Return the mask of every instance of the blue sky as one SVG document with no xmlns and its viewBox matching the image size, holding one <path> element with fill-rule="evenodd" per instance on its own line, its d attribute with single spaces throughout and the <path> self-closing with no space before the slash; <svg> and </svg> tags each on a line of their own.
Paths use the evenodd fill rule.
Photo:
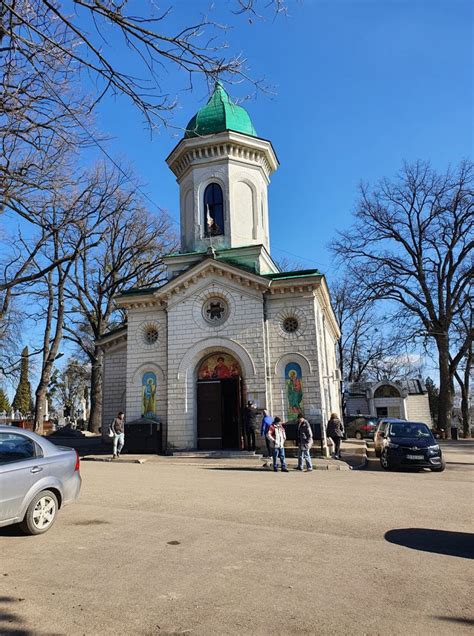
<svg viewBox="0 0 474 636">
<path fill-rule="evenodd" d="M 244 103 L 260 136 L 271 140 L 281 163 L 269 189 L 272 254 L 277 257 L 296 255 L 307 267 L 318 267 L 332 279 L 335 267 L 327 246 L 337 230 L 350 224 L 359 182 L 395 175 L 404 160 L 426 159 L 442 170 L 473 153 L 473 3 L 460 0 L 403 1 L 399 0 L 348 0 L 288 2 L 289 16 L 256 21 L 229 13 L 234 2 L 218 2 L 219 9 L 210 14 L 232 26 L 225 37 L 232 51 L 245 53 L 252 77 L 263 78 L 273 89 L 273 94 L 260 93 Z M 152 200 L 178 221 L 178 187 L 164 160 L 179 139 L 179 131 L 165 128 L 151 137 L 139 114 L 124 98 L 103 101 L 97 115 L 97 126 L 114 138 L 108 143 L 109 152 L 132 164 Z M 167 90 L 179 98 L 179 108 L 174 112 L 173 124 L 182 128 L 208 97 L 205 81 L 196 81 L 194 93 L 183 92 L 185 77 L 171 73 L 165 80 Z M 168 28 L 191 23 L 208 4 L 197 0 L 188 2 L 176 0 Z M 228 87 L 231 97 L 239 99 L 253 92 L 247 84 Z"/>
</svg>

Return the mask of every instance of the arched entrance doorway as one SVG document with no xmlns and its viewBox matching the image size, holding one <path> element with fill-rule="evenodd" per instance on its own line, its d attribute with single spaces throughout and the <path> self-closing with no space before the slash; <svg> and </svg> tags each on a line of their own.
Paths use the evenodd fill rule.
<svg viewBox="0 0 474 636">
<path fill-rule="evenodd" d="M 242 445 L 241 415 L 242 403 L 242 381 L 240 364 L 234 357 L 226 353 L 213 353 L 202 360 L 198 367 L 197 378 L 197 443 L 198 449 L 207 450 L 232 449 L 240 449 Z"/>
</svg>

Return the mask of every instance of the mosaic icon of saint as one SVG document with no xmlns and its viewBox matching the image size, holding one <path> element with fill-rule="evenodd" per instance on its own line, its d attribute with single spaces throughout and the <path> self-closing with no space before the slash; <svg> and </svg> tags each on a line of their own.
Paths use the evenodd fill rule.
<svg viewBox="0 0 474 636">
<path fill-rule="evenodd" d="M 296 371 L 293 369 L 288 372 L 287 389 L 287 395 L 289 410 L 289 414 L 292 420 L 300 413 L 302 413 L 301 405 L 303 397 L 302 384 Z"/>
<path fill-rule="evenodd" d="M 152 377 L 148 377 L 145 384 L 143 386 L 143 415 L 151 415 L 155 414 L 155 405 L 156 385 L 156 381 L 154 381 Z"/>
<path fill-rule="evenodd" d="M 224 357 L 220 356 L 217 359 L 217 363 L 214 368 L 212 376 L 213 378 L 224 379 L 230 377 L 230 369 L 225 363 Z"/>
</svg>

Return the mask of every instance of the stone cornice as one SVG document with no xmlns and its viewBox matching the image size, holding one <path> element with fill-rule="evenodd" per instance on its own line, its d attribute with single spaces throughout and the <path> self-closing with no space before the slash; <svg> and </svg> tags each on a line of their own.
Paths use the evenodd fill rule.
<svg viewBox="0 0 474 636">
<path fill-rule="evenodd" d="M 96 344 L 104 350 L 108 350 L 112 348 L 118 347 L 123 344 L 127 343 L 127 327 L 125 327 L 119 331 L 108 334 L 104 334 L 100 339 L 96 340 Z"/>
<path fill-rule="evenodd" d="M 219 275 L 243 286 L 263 292 L 269 287 L 271 282 L 260 276 L 221 261 L 207 257 L 153 292 L 134 297 L 118 296 L 115 301 L 117 306 L 124 308 L 164 307 L 178 294 L 187 290 L 190 286 L 203 280 L 210 274 Z"/>
<path fill-rule="evenodd" d="M 252 137 L 232 131 L 227 131 L 213 135 L 181 140 L 166 160 L 169 166 L 179 181 L 182 179 L 191 165 L 204 164 L 225 159 L 253 164 L 262 169 L 267 179 L 278 168 L 278 160 L 270 142 L 262 139 Z"/>
</svg>

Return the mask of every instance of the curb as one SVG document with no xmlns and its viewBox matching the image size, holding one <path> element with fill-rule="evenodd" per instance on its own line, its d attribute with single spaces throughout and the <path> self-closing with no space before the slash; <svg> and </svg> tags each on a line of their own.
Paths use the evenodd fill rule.
<svg viewBox="0 0 474 636">
<path fill-rule="evenodd" d="M 117 463 L 126 464 L 124 463 L 133 464 L 141 464 L 145 463 L 148 459 L 141 459 L 143 458 L 135 459 L 113 459 L 110 457 L 97 457 L 87 456 L 81 458 L 81 462 L 100 462 Z"/>
<path fill-rule="evenodd" d="M 367 443 L 365 440 L 364 445 L 364 449 L 362 455 L 362 463 L 356 466 L 351 466 L 350 469 L 353 470 L 362 470 L 366 468 L 369 462 L 368 457 L 368 450 Z"/>
<path fill-rule="evenodd" d="M 315 462 L 313 465 L 313 471 L 324 471 L 328 470 L 333 471 L 347 471 L 351 470 L 351 467 L 345 463 L 337 464 L 330 464 L 322 465 Z M 272 471 L 272 466 L 264 464 L 261 468 L 265 470 Z M 289 467 L 289 472 L 295 472 L 293 466 Z"/>
</svg>

